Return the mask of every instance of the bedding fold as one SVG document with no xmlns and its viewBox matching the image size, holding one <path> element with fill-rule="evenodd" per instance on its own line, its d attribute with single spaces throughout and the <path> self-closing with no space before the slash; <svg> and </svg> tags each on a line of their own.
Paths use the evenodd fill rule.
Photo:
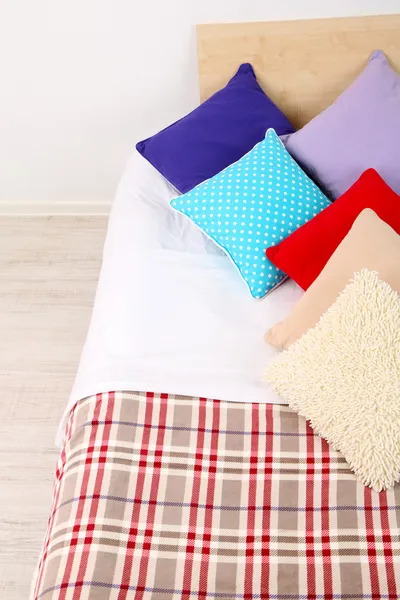
<svg viewBox="0 0 400 600">
<path fill-rule="evenodd" d="M 278 396 L 260 382 L 265 366 L 278 353 L 263 342 L 264 331 L 286 317 L 304 292 L 293 282 L 287 281 L 261 302 L 256 302 L 249 295 L 245 284 L 239 277 L 229 258 L 209 240 L 184 216 L 173 210 L 169 203 L 176 195 L 176 190 L 136 151 L 128 163 L 120 183 L 110 217 L 101 270 L 91 321 L 73 388 L 57 436 L 58 446 L 62 444 L 62 434 L 68 414 L 76 402 L 87 396 L 106 391 L 138 389 L 148 391 L 209 397 L 236 402 L 261 402 L 282 403 Z"/>
</svg>

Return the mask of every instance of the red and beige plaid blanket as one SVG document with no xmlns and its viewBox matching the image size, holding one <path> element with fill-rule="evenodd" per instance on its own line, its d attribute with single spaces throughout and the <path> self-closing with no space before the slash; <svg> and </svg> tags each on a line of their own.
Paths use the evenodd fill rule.
<svg viewBox="0 0 400 600">
<path fill-rule="evenodd" d="M 358 483 L 343 458 L 310 430 L 305 421 L 283 406 L 226 403 L 204 399 L 124 392 L 102 394 L 80 401 L 72 412 L 66 429 L 65 444 L 58 463 L 53 506 L 31 598 L 45 600 L 281 600 L 366 600 L 397 599 L 400 595 L 400 485 L 385 493 L 377 494 Z"/>
</svg>

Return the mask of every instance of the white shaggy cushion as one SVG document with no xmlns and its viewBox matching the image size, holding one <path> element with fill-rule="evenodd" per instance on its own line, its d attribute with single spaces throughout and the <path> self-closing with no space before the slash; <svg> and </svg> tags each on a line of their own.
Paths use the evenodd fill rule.
<svg viewBox="0 0 400 600">
<path fill-rule="evenodd" d="M 265 379 L 270 382 L 278 394 L 288 401 L 292 409 L 310 421 L 311 426 L 337 450 L 341 451 L 353 470 L 363 483 L 377 491 L 387 489 L 400 479 L 400 296 L 386 283 L 379 279 L 377 273 L 364 269 L 355 275 L 331 307 L 321 318 L 318 324 L 282 353 L 268 367 Z"/>
</svg>

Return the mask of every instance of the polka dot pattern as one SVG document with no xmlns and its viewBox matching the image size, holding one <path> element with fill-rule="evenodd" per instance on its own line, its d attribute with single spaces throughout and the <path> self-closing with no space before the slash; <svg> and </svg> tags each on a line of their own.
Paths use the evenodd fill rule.
<svg viewBox="0 0 400 600">
<path fill-rule="evenodd" d="M 172 207 L 187 216 L 208 236 L 229 255 L 247 284 L 253 297 L 258 299 L 263 297 L 284 279 L 285 274 L 273 265 L 266 256 L 265 249 L 281 241 L 330 204 L 320 190 L 306 175 L 286 150 L 273 129 L 268 129 L 264 140 L 256 145 L 249 153 L 214 177 L 204 182 L 185 194 L 171 201 Z"/>
</svg>

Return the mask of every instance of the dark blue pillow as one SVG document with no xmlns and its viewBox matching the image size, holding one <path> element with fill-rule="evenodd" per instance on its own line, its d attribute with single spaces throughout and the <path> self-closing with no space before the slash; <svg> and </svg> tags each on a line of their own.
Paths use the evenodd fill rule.
<svg viewBox="0 0 400 600">
<path fill-rule="evenodd" d="M 273 128 L 278 135 L 294 133 L 294 128 L 286 117 L 262 90 L 257 81 L 252 66 L 248 64 L 242 64 L 235 75 L 224 88 L 217 92 L 197 108 L 186 116 L 155 135 L 137 144 L 136 148 L 161 174 L 181 192 L 185 193 L 238 160 L 264 138 L 268 128 Z"/>
</svg>

